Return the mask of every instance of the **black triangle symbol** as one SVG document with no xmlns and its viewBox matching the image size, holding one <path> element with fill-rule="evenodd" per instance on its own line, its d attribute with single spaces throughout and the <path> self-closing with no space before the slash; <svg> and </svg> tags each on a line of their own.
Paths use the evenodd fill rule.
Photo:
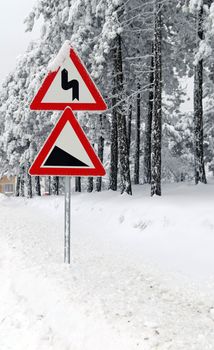
<svg viewBox="0 0 214 350">
<path fill-rule="evenodd" d="M 83 167 L 88 167 L 88 165 L 79 160 L 63 150 L 57 146 L 55 146 L 45 162 L 43 166 L 65 166 L 76 167 L 80 166 Z"/>
</svg>

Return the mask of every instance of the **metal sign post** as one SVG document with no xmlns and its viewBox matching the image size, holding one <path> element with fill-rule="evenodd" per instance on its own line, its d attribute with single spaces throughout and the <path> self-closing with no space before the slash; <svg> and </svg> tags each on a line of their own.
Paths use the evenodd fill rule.
<svg viewBox="0 0 214 350">
<path fill-rule="evenodd" d="M 71 206 L 70 208 L 71 200 L 71 188 L 70 177 L 65 177 L 65 182 L 64 180 L 65 188 L 65 214 L 64 233 L 64 261 L 66 264 L 70 264 L 70 218 L 71 214 L 70 212 Z"/>
<path fill-rule="evenodd" d="M 72 111 L 107 111 L 107 106 L 100 93 L 81 60 L 76 52 L 68 41 L 66 41 L 59 53 L 60 60 L 58 58 L 45 78 L 39 90 L 33 100 L 30 106 L 30 110 L 65 110 L 61 116 L 39 152 L 29 170 L 30 176 L 64 176 L 65 190 L 65 212 L 64 235 L 64 262 L 70 265 L 70 243 L 71 191 L 70 176 L 80 176 L 97 177 L 104 176 L 106 172 L 102 164 L 74 115 Z M 61 61 L 57 68 L 56 64 L 57 61 Z M 65 56 L 64 52 L 68 53 Z"/>
</svg>

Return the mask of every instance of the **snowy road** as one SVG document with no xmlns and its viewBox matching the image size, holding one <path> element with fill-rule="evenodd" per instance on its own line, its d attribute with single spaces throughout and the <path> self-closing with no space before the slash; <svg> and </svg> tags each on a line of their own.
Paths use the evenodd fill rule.
<svg viewBox="0 0 214 350">
<path fill-rule="evenodd" d="M 173 265 L 173 261 L 178 259 L 174 253 L 175 260 L 168 254 L 160 269 L 154 268 L 151 254 L 151 265 L 146 264 L 150 257 L 139 245 L 143 242 L 148 252 L 149 246 L 147 234 L 159 227 L 160 241 L 167 238 L 167 230 L 175 235 L 175 239 L 168 242 L 168 246 L 173 252 L 180 243 L 177 234 L 179 224 L 181 237 L 184 223 L 180 218 L 176 224 L 173 209 L 177 214 L 178 208 L 172 209 L 172 196 L 168 201 L 155 203 L 156 221 L 150 225 L 152 219 L 149 212 L 150 198 L 140 202 L 138 196 L 135 200 L 108 193 L 73 196 L 72 237 L 72 265 L 68 268 L 62 264 L 63 240 L 63 198 L 45 198 L 29 200 L 0 197 L 0 350 L 7 350 L 119 350 L 168 350 L 206 350 L 214 348 L 214 297 L 208 288 L 202 288 L 199 283 L 194 287 L 185 275 L 181 277 L 182 263 Z M 210 226 L 208 245 L 212 243 L 212 216 L 199 218 Z M 171 259 L 172 271 L 164 273 L 164 264 Z M 144 220 L 140 220 L 140 205 L 145 205 Z M 192 242 L 193 250 L 198 248 L 196 231 L 196 243 Z M 159 256 L 157 246 L 154 253 Z M 161 227 L 159 219 L 164 218 Z"/>
</svg>

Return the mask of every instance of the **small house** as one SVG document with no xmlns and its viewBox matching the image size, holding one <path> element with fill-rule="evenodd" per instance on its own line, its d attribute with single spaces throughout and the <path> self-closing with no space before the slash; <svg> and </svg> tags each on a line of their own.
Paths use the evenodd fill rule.
<svg viewBox="0 0 214 350">
<path fill-rule="evenodd" d="M 2 193 L 6 195 L 13 195 L 15 193 L 16 177 L 14 176 L 9 177 L 5 176 L 4 176 L 0 178 L 0 193 Z"/>
</svg>

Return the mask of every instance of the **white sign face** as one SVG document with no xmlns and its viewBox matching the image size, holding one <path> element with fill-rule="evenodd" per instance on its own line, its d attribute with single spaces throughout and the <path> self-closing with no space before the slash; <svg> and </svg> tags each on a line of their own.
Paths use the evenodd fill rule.
<svg viewBox="0 0 214 350">
<path fill-rule="evenodd" d="M 96 103 L 92 95 L 79 72 L 69 56 L 68 56 L 60 68 L 57 74 L 45 95 L 43 98 L 42 103 L 68 103 L 74 102 L 78 104 L 81 103 Z M 64 83 L 65 86 L 63 86 L 63 79 Z"/>
<path fill-rule="evenodd" d="M 42 168 L 58 167 L 63 168 L 71 167 L 86 168 L 84 167 L 94 168 L 94 167 L 87 153 L 72 127 L 68 120 L 55 142 L 43 163 Z"/>
</svg>

